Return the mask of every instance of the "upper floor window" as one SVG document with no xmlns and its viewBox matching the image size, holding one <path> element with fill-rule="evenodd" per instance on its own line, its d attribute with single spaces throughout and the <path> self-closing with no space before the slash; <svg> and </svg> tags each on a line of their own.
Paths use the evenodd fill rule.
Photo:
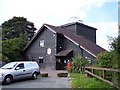
<svg viewBox="0 0 120 90">
<path fill-rule="evenodd" d="M 39 46 L 42 47 L 44 47 L 44 40 L 40 40 Z"/>
</svg>

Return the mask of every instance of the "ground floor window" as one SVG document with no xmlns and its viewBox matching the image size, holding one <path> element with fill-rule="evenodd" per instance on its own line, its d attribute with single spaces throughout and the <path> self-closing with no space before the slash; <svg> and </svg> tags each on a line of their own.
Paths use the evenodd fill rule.
<svg viewBox="0 0 120 90">
<path fill-rule="evenodd" d="M 43 57 L 39 57 L 39 63 L 43 63 Z"/>
<path fill-rule="evenodd" d="M 67 60 L 64 60 L 65 65 L 67 62 Z"/>
</svg>

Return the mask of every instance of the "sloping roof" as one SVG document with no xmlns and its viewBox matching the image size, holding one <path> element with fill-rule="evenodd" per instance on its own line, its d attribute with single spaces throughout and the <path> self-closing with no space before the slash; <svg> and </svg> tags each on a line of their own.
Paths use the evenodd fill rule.
<svg viewBox="0 0 120 90">
<path fill-rule="evenodd" d="M 74 50 L 64 50 L 60 51 L 57 55 L 56 53 L 56 56 L 62 56 L 62 57 L 66 56 Z"/>
<path fill-rule="evenodd" d="M 24 48 L 23 51 L 25 51 L 30 45 L 31 44 L 32 44 L 37 37 L 39 33 L 44 29 L 42 28 L 45 28 L 44 24 L 45 25 L 44 23 L 43 25 L 39 30 L 31 39 L 28 43 Z"/>
<path fill-rule="evenodd" d="M 54 30 L 56 30 L 56 32 L 61 33 L 68 39 L 75 43 L 75 44 L 79 46 L 85 50 L 92 55 L 96 57 L 100 52 L 102 52 L 107 51 L 101 47 L 97 45 L 91 41 L 87 39 L 82 36 L 79 36 L 73 33 L 68 30 L 63 29 L 63 28 L 52 26 L 47 24 L 48 27 Z"/>
<path fill-rule="evenodd" d="M 26 46 L 24 49 L 24 51 L 29 47 L 31 43 L 33 43 L 35 39 L 43 29 L 45 27 L 49 29 L 55 33 L 60 33 L 64 35 L 64 37 L 71 41 L 77 45 L 81 48 L 85 50 L 89 53 L 95 57 L 101 52 L 107 51 L 101 47 L 97 45 L 91 41 L 87 39 L 82 36 L 79 36 L 73 33 L 68 30 L 63 29 L 63 28 L 50 25 L 46 24 L 44 24 L 41 28 L 36 34 Z"/>
</svg>

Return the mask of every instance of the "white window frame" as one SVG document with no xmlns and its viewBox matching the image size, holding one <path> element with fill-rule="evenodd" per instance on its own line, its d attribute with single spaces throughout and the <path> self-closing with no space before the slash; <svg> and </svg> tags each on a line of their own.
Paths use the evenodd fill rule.
<svg viewBox="0 0 120 90">
<path fill-rule="evenodd" d="M 39 45 L 40 47 L 44 47 L 45 43 L 45 41 L 44 40 L 40 40 Z"/>
</svg>

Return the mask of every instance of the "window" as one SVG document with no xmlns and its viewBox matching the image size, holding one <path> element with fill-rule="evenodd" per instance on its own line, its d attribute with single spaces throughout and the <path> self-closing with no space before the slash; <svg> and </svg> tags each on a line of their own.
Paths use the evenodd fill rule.
<svg viewBox="0 0 120 90">
<path fill-rule="evenodd" d="M 65 65 L 67 62 L 65 59 L 64 61 Z"/>
<path fill-rule="evenodd" d="M 58 60 L 56 61 L 60 63 L 60 59 L 56 59 Z"/>
<path fill-rule="evenodd" d="M 39 46 L 42 47 L 44 47 L 44 40 L 40 40 Z"/>
<path fill-rule="evenodd" d="M 17 66 L 18 67 L 21 69 L 24 69 L 24 64 L 22 63 Z"/>
<path fill-rule="evenodd" d="M 39 57 L 39 63 L 43 63 L 43 57 Z"/>
</svg>

